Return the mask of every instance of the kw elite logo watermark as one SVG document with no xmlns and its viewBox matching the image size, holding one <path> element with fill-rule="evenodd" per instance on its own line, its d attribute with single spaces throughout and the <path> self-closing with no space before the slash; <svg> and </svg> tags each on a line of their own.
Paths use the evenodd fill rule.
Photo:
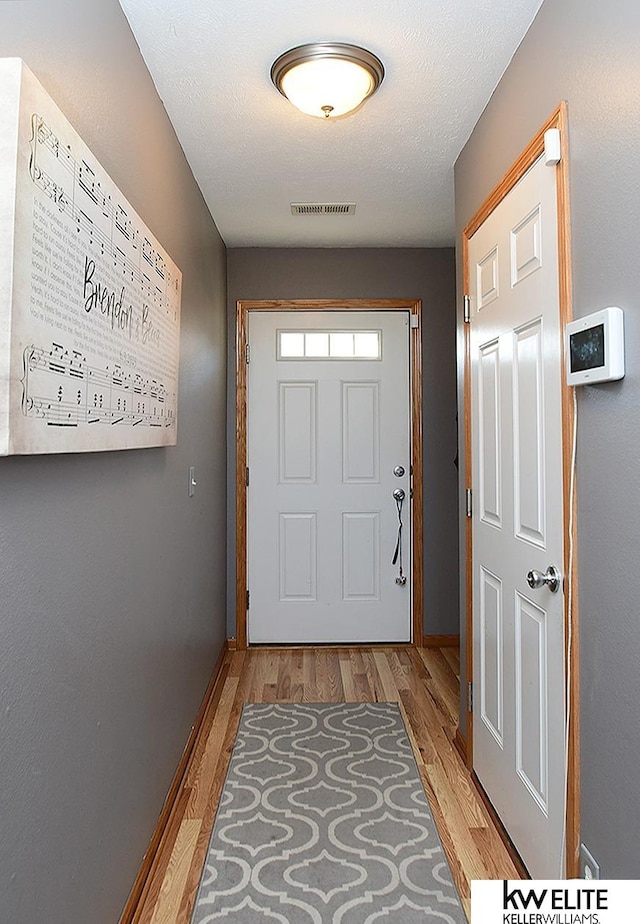
<svg viewBox="0 0 640 924">
<path fill-rule="evenodd" d="M 471 924 L 629 924 L 631 909 L 638 909 L 640 902 L 640 880 L 535 880 L 525 881 L 479 880 L 471 882 Z"/>
</svg>

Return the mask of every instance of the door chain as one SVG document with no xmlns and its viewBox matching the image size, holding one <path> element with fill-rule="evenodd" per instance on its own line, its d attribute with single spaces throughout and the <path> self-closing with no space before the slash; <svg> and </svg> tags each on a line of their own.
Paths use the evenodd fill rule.
<svg viewBox="0 0 640 924">
<path fill-rule="evenodd" d="M 395 580 L 396 585 L 402 586 L 406 584 L 407 579 L 403 571 L 402 548 L 402 532 L 403 528 L 402 513 L 402 509 L 405 496 L 405 491 L 400 488 L 393 491 L 393 496 L 396 503 L 398 518 L 398 528 L 396 545 L 392 561 L 393 566 L 398 564 L 399 572 Z"/>
</svg>

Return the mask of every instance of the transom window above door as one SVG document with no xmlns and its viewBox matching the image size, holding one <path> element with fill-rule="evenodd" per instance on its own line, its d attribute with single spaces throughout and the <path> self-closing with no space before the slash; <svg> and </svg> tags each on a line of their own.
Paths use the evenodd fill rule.
<svg viewBox="0 0 640 924">
<path fill-rule="evenodd" d="M 319 330 L 277 330 L 277 360 L 283 360 L 380 360 L 382 356 L 382 330 Z"/>
</svg>

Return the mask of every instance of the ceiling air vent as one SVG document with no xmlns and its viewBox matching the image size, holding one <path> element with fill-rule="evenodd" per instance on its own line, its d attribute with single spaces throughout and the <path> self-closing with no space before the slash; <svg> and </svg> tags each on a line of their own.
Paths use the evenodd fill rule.
<svg viewBox="0 0 640 924">
<path fill-rule="evenodd" d="M 356 203 L 291 203 L 291 211 L 292 215 L 351 215 L 355 213 Z"/>
</svg>

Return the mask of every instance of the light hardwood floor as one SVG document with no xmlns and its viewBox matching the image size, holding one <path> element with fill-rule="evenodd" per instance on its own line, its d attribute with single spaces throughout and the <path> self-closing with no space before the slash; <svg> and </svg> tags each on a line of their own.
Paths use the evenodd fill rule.
<svg viewBox="0 0 640 924">
<path fill-rule="evenodd" d="M 197 748 L 142 901 L 134 917 L 135 924 L 188 924 L 243 704 L 247 702 L 307 702 L 392 701 L 400 704 L 432 811 L 468 917 L 471 878 L 521 879 L 453 743 L 457 723 L 459 691 L 459 656 L 456 648 L 414 649 L 407 647 L 375 647 L 371 648 L 261 649 L 228 653 L 223 664 L 221 681 L 204 721 L 201 743 Z"/>
</svg>

